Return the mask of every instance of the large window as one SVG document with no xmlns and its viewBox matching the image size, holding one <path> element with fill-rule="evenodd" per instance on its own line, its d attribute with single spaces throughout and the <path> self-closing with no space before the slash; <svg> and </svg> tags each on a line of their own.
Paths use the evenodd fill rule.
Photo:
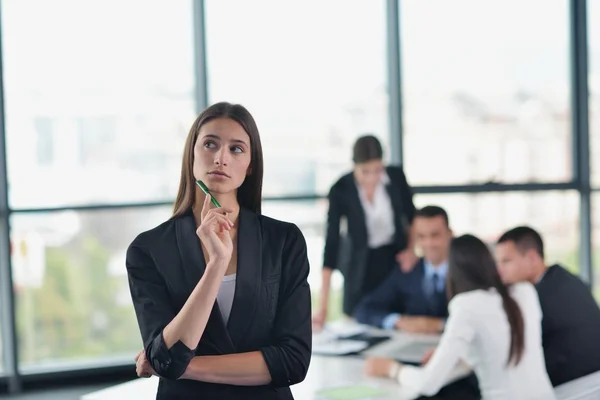
<svg viewBox="0 0 600 400">
<path fill-rule="evenodd" d="M 101 363 L 130 362 L 132 355 L 142 347 L 128 289 L 124 260 L 127 247 L 136 235 L 169 218 L 170 208 L 121 208 L 69 211 L 70 206 L 164 201 L 173 199 L 177 191 L 184 140 L 195 115 L 195 87 L 192 0 L 146 1 L 97 0 L 82 2 L 75 0 L 10 0 L 2 2 L 2 17 L 9 203 L 12 210 L 10 236 L 20 370 L 25 373 L 62 369 L 80 368 Z M 39 212 L 30 209 L 66 207 L 65 211 Z"/>
<path fill-rule="evenodd" d="M 591 161 L 592 184 L 597 188 L 600 188 L 600 0 L 588 0 L 588 33 L 589 63 L 589 117 Z"/>
<path fill-rule="evenodd" d="M 2 28 L 10 205 L 14 208 L 58 207 L 68 205 L 171 200 L 176 192 L 184 139 L 194 118 L 193 26 L 191 0 L 130 1 L 104 0 L 83 1 L 73 0 L 9 0 L 2 2 Z"/>
<path fill-rule="evenodd" d="M 487 1 L 471 0 L 407 0 L 401 2 L 401 27 L 404 141 L 405 168 L 413 185 L 466 184 L 496 181 L 505 183 L 567 181 L 572 177 L 569 93 L 568 1 L 520 0 Z"/>
<path fill-rule="evenodd" d="M 79 212 L 73 211 L 16 214 L 11 218 L 12 234 L 13 285 L 15 289 L 20 368 L 25 373 L 47 369 L 70 368 L 78 364 L 84 365 L 102 362 L 129 361 L 132 355 L 143 347 L 131 302 L 125 266 L 126 248 L 139 233 L 155 226 L 169 217 L 171 208 L 144 208 Z"/>
<path fill-rule="evenodd" d="M 580 261 L 580 197 L 576 190 L 478 193 L 480 183 L 567 183 L 573 178 L 571 104 L 569 0 L 537 0 L 401 0 L 399 14 L 387 16 L 387 0 L 252 0 L 127 0 L 0 0 L 9 207 L 0 212 L 9 222 L 19 372 L 29 374 L 129 363 L 142 345 L 127 282 L 124 252 L 137 234 L 167 219 L 178 187 L 184 140 L 195 117 L 196 99 L 242 103 L 255 117 L 262 137 L 265 163 L 263 214 L 299 225 L 307 241 L 313 303 L 319 297 L 327 200 L 290 200 L 290 196 L 326 194 L 334 180 L 351 169 L 351 146 L 358 136 L 372 133 L 382 140 L 389 160 L 391 140 L 389 98 L 401 94 L 402 138 L 403 163 L 410 184 L 416 187 L 443 185 L 470 186 L 469 193 L 415 194 L 415 205 L 439 204 L 448 211 L 455 234 L 472 233 L 492 244 L 504 230 L 524 224 L 538 229 L 545 239 L 547 263 L 561 263 L 574 273 L 587 272 Z M 593 247 L 595 294 L 600 301 L 600 0 L 588 0 L 590 158 L 592 185 Z M 388 19 L 399 17 L 402 87 L 390 87 L 387 33 Z M 334 274 L 329 317 L 334 319 L 341 314 L 342 275 Z M 196 93 L 196 80 L 195 61 L 206 59 L 207 92 Z M 0 331 L 0 375 L 6 374 L 13 347 L 2 342 L 7 329 Z M 199 14 L 194 6 L 204 3 L 204 24 L 193 25 Z"/>
<path fill-rule="evenodd" d="M 280 1 L 276 0 L 206 0 L 207 64 L 210 102 L 227 101 L 243 103 L 255 117 L 261 133 L 265 157 L 264 195 L 269 196 L 300 194 L 326 193 L 331 183 L 351 166 L 351 146 L 356 137 L 364 133 L 372 133 L 388 144 L 388 91 L 386 79 L 385 1 L 380 0 Z"/>
<path fill-rule="evenodd" d="M 416 195 L 415 202 L 417 207 L 428 205 L 438 205 L 446 209 L 449 215 L 450 224 L 456 235 L 468 233 L 475 235 L 492 245 L 504 231 L 520 225 L 528 225 L 539 231 L 544 240 L 546 261 L 551 264 L 560 263 L 576 274 L 579 270 L 579 245 L 578 222 L 579 214 L 577 192 L 550 192 L 519 192 L 497 193 L 425 195 Z"/>
</svg>

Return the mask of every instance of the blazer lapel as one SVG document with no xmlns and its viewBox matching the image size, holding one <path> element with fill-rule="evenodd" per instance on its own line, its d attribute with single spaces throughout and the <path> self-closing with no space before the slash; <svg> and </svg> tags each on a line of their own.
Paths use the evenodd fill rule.
<svg viewBox="0 0 600 400">
<path fill-rule="evenodd" d="M 239 348 L 246 334 L 248 325 L 254 320 L 258 299 L 262 286 L 262 234 L 258 216 L 254 213 L 244 208 L 240 209 L 237 243 L 237 269 L 235 293 L 227 328 L 232 341 L 235 348 Z"/>
<path fill-rule="evenodd" d="M 403 221 L 402 208 L 402 202 L 398 186 L 395 186 L 390 175 L 390 180 L 386 185 L 386 189 L 389 196 L 393 211 L 394 215 L 394 221 L 396 232 L 397 242 L 399 238 L 405 238 L 407 233 L 407 226 L 405 226 L 405 222 Z M 388 172 L 388 177 L 390 174 Z"/>
<path fill-rule="evenodd" d="M 176 231 L 178 248 L 181 256 L 184 273 L 186 277 L 186 283 L 190 293 L 193 290 L 205 271 L 206 265 L 199 239 L 196 233 L 196 226 L 193 214 L 191 212 L 176 220 Z"/>
<path fill-rule="evenodd" d="M 176 229 L 177 243 L 182 262 L 182 266 L 186 279 L 186 283 L 190 295 L 201 278 L 206 268 L 206 264 L 200 241 L 196 233 L 196 224 L 192 212 L 176 220 Z M 201 340 L 209 340 L 214 347 L 220 352 L 226 354 L 233 352 L 233 345 L 229 336 L 220 312 L 217 302 L 215 301 L 204 333 Z"/>
<path fill-rule="evenodd" d="M 360 197 L 359 190 L 356 182 L 354 176 L 350 176 L 351 183 L 349 186 L 350 191 L 348 199 L 350 211 L 354 213 L 355 217 L 352 219 L 356 222 L 356 226 L 359 231 L 354 233 L 362 236 L 359 238 L 354 238 L 359 242 L 363 241 L 366 242 L 367 240 L 367 235 L 366 218 L 365 211 L 362 204 Z"/>
</svg>

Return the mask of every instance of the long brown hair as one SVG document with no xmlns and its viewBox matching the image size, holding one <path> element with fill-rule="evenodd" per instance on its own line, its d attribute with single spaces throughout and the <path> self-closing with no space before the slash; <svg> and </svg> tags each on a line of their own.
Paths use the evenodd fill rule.
<svg viewBox="0 0 600 400">
<path fill-rule="evenodd" d="M 456 295 L 473 290 L 495 288 L 502 299 L 504 309 L 510 325 L 511 341 L 507 365 L 511 363 L 516 365 L 520 362 L 524 349 L 524 321 L 520 308 L 516 302 L 510 295 L 507 287 L 501 280 L 492 255 L 487 246 L 477 237 L 470 235 L 464 235 L 452 240 L 449 252 L 449 263 L 447 281 L 447 295 L 450 300 Z"/>
<path fill-rule="evenodd" d="M 256 213 L 261 213 L 263 170 L 263 159 L 262 148 L 258 129 L 255 120 L 246 108 L 241 105 L 221 102 L 208 107 L 196 118 L 190 130 L 185 143 L 183 154 L 180 183 L 174 206 L 173 217 L 180 216 L 190 211 L 196 199 L 196 194 L 199 190 L 196 185 L 193 172 L 194 156 L 194 148 L 200 129 L 205 123 L 218 118 L 228 118 L 240 124 L 249 136 L 251 151 L 250 173 L 238 189 L 237 198 L 239 205 Z"/>
</svg>

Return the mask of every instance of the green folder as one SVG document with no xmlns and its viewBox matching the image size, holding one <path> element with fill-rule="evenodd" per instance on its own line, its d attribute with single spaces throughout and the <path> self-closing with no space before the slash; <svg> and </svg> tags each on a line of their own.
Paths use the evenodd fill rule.
<svg viewBox="0 0 600 400">
<path fill-rule="evenodd" d="M 378 388 L 370 386 L 346 386 L 344 387 L 329 388 L 317 392 L 318 399 L 329 400 L 358 400 L 376 398 L 386 396 L 387 392 Z"/>
</svg>

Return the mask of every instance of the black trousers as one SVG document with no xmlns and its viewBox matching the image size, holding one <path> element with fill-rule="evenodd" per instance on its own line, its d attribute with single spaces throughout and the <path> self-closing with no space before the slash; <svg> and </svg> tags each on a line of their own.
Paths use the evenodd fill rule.
<svg viewBox="0 0 600 400">
<path fill-rule="evenodd" d="M 391 245 L 387 245 L 369 250 L 363 285 L 363 294 L 367 294 L 377 288 L 387 277 L 396 264 L 395 257 L 396 254 L 395 247 Z"/>
</svg>

